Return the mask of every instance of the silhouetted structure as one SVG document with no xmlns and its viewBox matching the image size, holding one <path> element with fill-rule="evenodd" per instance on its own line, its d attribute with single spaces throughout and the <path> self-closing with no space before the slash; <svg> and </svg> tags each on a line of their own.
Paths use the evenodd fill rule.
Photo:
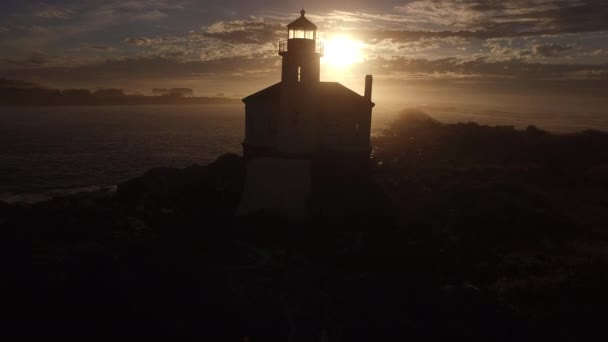
<svg viewBox="0 0 608 342">
<path fill-rule="evenodd" d="M 287 40 L 279 42 L 279 53 L 282 57 L 282 81 L 243 99 L 245 104 L 246 124 L 245 140 L 243 144 L 243 154 L 247 164 L 247 173 L 245 189 L 238 213 L 245 214 L 261 210 L 268 210 L 294 217 L 308 216 L 311 189 L 316 187 L 326 170 L 338 166 L 349 172 L 366 168 L 371 150 L 370 141 L 371 115 L 374 104 L 371 100 L 372 75 L 366 76 L 364 97 L 336 82 L 320 82 L 320 59 L 323 55 L 324 47 L 317 39 L 317 26 L 308 20 L 303 9 L 300 18 L 289 24 Z"/>
<path fill-rule="evenodd" d="M 288 25 L 288 40 L 279 42 L 279 55 L 283 56 L 281 82 L 242 99 L 246 106 L 246 137 L 243 145 L 244 157 L 248 159 L 260 157 L 309 158 L 324 154 L 340 157 L 368 159 L 370 151 L 370 130 L 372 109 L 375 103 L 371 102 L 372 78 L 369 74 L 365 82 L 365 95 L 362 96 L 336 82 L 320 82 L 320 59 L 323 55 L 324 45 L 317 41 L 317 27 L 305 17 L 305 11 L 301 10 L 301 17 Z"/>
</svg>

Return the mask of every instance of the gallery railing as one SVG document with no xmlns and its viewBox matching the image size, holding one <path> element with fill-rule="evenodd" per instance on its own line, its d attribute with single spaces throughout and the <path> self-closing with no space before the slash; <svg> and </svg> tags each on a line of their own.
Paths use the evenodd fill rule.
<svg viewBox="0 0 608 342">
<path fill-rule="evenodd" d="M 283 54 L 287 52 L 288 52 L 289 41 L 287 40 L 283 40 L 279 41 L 279 54 Z M 315 53 L 322 55 L 324 54 L 324 43 L 323 43 L 319 41 L 315 41 Z"/>
</svg>

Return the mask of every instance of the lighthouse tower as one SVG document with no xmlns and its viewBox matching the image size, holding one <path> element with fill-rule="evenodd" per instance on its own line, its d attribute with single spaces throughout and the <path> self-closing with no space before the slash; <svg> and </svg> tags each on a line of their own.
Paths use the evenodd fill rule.
<svg viewBox="0 0 608 342">
<path fill-rule="evenodd" d="M 365 86 L 363 96 L 336 82 L 320 82 L 320 62 L 323 55 L 323 46 L 317 39 L 317 26 L 308 20 L 303 9 L 299 18 L 287 25 L 287 39 L 279 41 L 278 52 L 282 58 L 281 81 L 244 98 L 245 110 L 245 138 L 243 144 L 243 155 L 246 162 L 246 175 L 245 186 L 238 210 L 239 216 L 260 211 L 272 211 L 291 217 L 304 217 L 308 216 L 312 185 L 325 183 L 321 179 L 327 164 L 328 170 L 337 166 L 343 168 L 343 174 L 364 170 L 369 162 L 371 147 L 370 135 L 372 111 L 372 75 L 365 76 Z"/>
<path fill-rule="evenodd" d="M 308 20 L 305 16 L 305 11 L 302 9 L 300 18 L 287 25 L 288 33 L 288 39 L 279 43 L 279 53 L 282 57 L 282 70 L 280 104 L 277 137 L 277 148 L 280 154 L 298 156 L 308 156 L 318 149 L 320 126 L 320 112 L 319 108 L 320 94 L 320 60 L 323 54 L 323 44 L 317 41 L 317 26 Z"/>
</svg>

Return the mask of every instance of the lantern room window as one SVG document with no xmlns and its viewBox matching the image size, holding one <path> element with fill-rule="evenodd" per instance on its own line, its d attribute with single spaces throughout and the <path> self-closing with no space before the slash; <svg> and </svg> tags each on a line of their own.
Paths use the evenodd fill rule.
<svg viewBox="0 0 608 342">
<path fill-rule="evenodd" d="M 290 29 L 289 32 L 289 39 L 307 39 L 316 40 L 316 31 L 314 30 L 291 29 Z"/>
<path fill-rule="evenodd" d="M 305 11 L 302 9 L 300 18 L 287 25 L 288 31 L 288 39 L 303 39 L 316 40 L 316 34 L 317 26 L 308 20 L 305 16 Z"/>
</svg>

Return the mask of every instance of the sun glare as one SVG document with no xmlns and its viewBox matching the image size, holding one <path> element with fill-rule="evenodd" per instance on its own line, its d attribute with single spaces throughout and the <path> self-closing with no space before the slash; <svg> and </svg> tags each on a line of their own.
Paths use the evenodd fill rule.
<svg viewBox="0 0 608 342">
<path fill-rule="evenodd" d="M 362 47 L 362 43 L 345 36 L 339 36 L 331 39 L 325 42 L 325 46 L 323 62 L 333 67 L 339 67 L 344 68 L 363 60 Z"/>
</svg>

